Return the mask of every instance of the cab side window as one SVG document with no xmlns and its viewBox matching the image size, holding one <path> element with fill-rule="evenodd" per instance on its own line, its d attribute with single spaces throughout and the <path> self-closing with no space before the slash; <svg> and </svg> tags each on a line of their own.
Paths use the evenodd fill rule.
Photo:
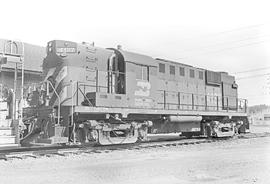
<svg viewBox="0 0 270 184">
<path fill-rule="evenodd" d="M 140 65 L 135 65 L 135 67 L 136 79 L 141 80 L 149 81 L 149 68 L 148 66 Z"/>
</svg>

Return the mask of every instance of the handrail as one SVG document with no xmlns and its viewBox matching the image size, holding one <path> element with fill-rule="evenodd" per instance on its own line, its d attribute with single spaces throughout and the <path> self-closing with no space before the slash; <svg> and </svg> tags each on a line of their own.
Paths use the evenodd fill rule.
<svg viewBox="0 0 270 184">
<path fill-rule="evenodd" d="M 247 112 L 247 101 L 246 99 L 242 99 L 231 96 L 223 96 L 209 95 L 199 94 L 180 92 L 175 91 L 157 90 L 159 94 L 163 95 L 163 102 L 158 102 L 159 105 L 163 105 L 163 109 L 170 109 L 170 106 L 174 105 L 179 107 L 176 109 L 180 109 L 180 106 L 184 106 L 191 107 L 194 111 L 194 107 L 199 107 L 204 105 L 205 106 L 205 110 L 209 110 L 209 108 L 215 107 L 217 111 L 220 111 L 220 108 L 228 111 L 234 109 L 237 113 L 239 109 L 243 110 L 244 108 L 244 112 Z M 190 103 L 185 104 L 181 103 L 180 94 L 188 95 L 191 99 Z M 177 99 L 177 103 L 173 103 L 167 102 L 168 100 L 166 96 L 170 95 L 168 94 L 173 94 L 177 96 L 178 100 Z M 198 103 L 194 103 L 194 97 L 203 97 L 204 99 L 204 103 L 205 104 L 201 105 Z M 236 99 L 235 103 L 236 104 L 232 106 L 228 105 L 230 104 L 231 100 L 228 99 Z M 208 98 L 206 97 L 210 97 L 213 101 L 211 103 L 216 105 L 208 105 Z M 221 101 L 222 100 L 221 104 L 219 101 Z M 244 104 L 243 108 L 241 105 L 243 105 Z"/>
<path fill-rule="evenodd" d="M 155 91 L 162 92 L 166 91 L 166 93 L 173 93 L 178 94 L 179 92 L 180 91 L 171 91 L 161 90 L 157 90 Z M 186 92 L 180 92 L 182 94 L 192 94 L 202 96 L 204 96 L 206 94 L 197 94 Z M 207 95 L 208 96 L 214 97 L 218 97 L 219 96 L 213 95 Z M 222 96 L 225 97 L 236 97 L 234 96 L 230 96 L 226 95 L 228 96 Z M 247 99 L 239 98 L 237 99 L 241 100 L 245 100 Z"/>
<path fill-rule="evenodd" d="M 219 95 L 221 96 L 213 95 L 197 94 L 185 92 L 173 91 L 160 90 L 156 90 L 156 92 L 161 93 L 164 95 L 163 100 L 161 99 L 156 103 L 159 105 L 163 104 L 163 107 L 158 107 L 158 109 L 172 109 L 169 107 L 173 105 L 175 106 L 179 106 L 175 109 L 179 109 L 184 106 L 189 107 L 190 107 L 194 110 L 198 110 L 203 108 L 203 110 L 207 111 L 212 110 L 216 111 L 233 110 L 237 112 L 246 112 L 247 105 L 246 104 L 246 99 L 241 99 L 236 97 L 230 96 L 225 96 Z M 87 101 L 89 105 L 94 106 L 89 100 L 86 96 L 86 93 L 91 92 L 99 92 L 101 88 L 102 89 L 107 89 L 107 86 L 101 86 L 88 84 L 84 82 L 77 82 L 77 94 L 79 90 L 80 92 L 84 97 Z M 173 94 L 177 96 L 178 96 L 178 104 L 175 100 L 176 103 L 170 103 L 170 99 L 169 101 L 167 97 L 168 94 Z M 184 104 L 186 100 L 182 101 L 180 94 L 190 95 L 190 105 L 188 101 Z M 91 90 L 84 90 L 88 88 L 89 87 L 93 87 L 93 91 Z M 235 104 L 231 103 L 233 99 L 236 99 Z M 205 98 L 204 99 L 202 104 L 201 98 Z M 84 86 L 84 89 L 80 88 Z M 200 101 L 197 100 L 199 97 Z"/>
<path fill-rule="evenodd" d="M 79 87 L 78 89 L 82 94 L 84 97 L 88 102 L 90 104 L 93 106 L 93 105 L 82 91 Z"/>
<path fill-rule="evenodd" d="M 48 80 L 44 81 L 47 82 L 47 85 L 49 84 L 52 88 L 58 99 L 58 115 L 57 120 L 58 120 L 57 124 L 60 124 L 60 111 L 61 99 L 59 95 L 56 91 L 54 87 L 50 81 Z M 48 90 L 48 86 L 47 87 Z"/>
<path fill-rule="evenodd" d="M 126 73 L 124 72 L 115 71 L 111 70 L 107 70 L 105 71 L 117 74 L 121 74 L 126 75 Z M 97 71 L 98 71 L 98 70 L 97 69 Z"/>
<path fill-rule="evenodd" d="M 72 94 L 71 99 L 72 100 L 71 103 L 72 103 L 71 110 L 72 110 L 71 115 L 71 123 L 73 127 L 72 131 L 73 135 L 73 143 L 75 143 L 76 142 L 75 137 L 75 127 L 73 113 L 74 113 L 74 109 L 73 98 L 75 94 L 77 91 L 76 89 L 76 91 L 73 95 L 73 91 L 74 87 L 73 85 L 76 83 L 72 82 L 71 87 L 72 88 L 71 91 L 72 91 L 71 94 Z"/>
</svg>

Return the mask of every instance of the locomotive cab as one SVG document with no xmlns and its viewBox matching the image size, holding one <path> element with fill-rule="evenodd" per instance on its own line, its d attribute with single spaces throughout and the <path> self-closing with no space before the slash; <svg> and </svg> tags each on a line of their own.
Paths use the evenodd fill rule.
<svg viewBox="0 0 270 184">
<path fill-rule="evenodd" d="M 123 94 L 127 93 L 126 92 L 126 72 L 125 74 L 126 68 L 124 59 L 122 55 L 118 50 L 114 49 L 111 49 L 115 52 L 108 60 L 108 69 L 107 67 L 108 73 L 108 85 L 107 83 L 108 89 L 108 93 Z"/>
</svg>

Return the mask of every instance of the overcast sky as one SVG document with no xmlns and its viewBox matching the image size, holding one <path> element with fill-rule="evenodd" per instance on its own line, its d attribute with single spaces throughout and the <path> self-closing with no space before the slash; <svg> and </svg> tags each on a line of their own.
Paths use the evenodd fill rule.
<svg viewBox="0 0 270 184">
<path fill-rule="evenodd" d="M 257 0 L 194 0 L 176 1 L 168 0 L 164 1 L 152 0 L 136 0 L 132 1 L 126 0 L 96 0 L 92 1 L 75 0 L 71 1 L 67 0 L 46 0 L 42 1 L 36 0 L 3 0 L 1 4 L 0 38 L 9 39 L 18 39 L 25 42 L 45 46 L 48 41 L 55 39 L 69 40 L 77 42 L 92 42 L 101 47 L 116 47 L 119 43 L 125 50 L 142 53 L 154 57 L 166 58 L 199 67 L 219 71 L 226 71 L 237 76 L 239 87 L 239 96 L 249 100 L 249 105 L 260 104 L 270 104 L 270 58 L 270 5 L 267 1 Z M 236 73 L 262 68 L 267 69 L 250 72 Z"/>
</svg>

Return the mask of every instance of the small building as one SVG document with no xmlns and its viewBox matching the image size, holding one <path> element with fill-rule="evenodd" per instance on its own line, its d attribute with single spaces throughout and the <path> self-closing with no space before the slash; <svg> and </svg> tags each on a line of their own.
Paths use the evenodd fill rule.
<svg viewBox="0 0 270 184">
<path fill-rule="evenodd" d="M 18 108 L 18 102 L 21 98 L 22 80 L 22 61 L 24 64 L 24 83 L 23 87 L 24 91 L 24 98 L 28 93 L 29 88 L 35 84 L 41 82 L 42 78 L 42 66 L 43 60 L 46 55 L 46 51 L 45 47 L 10 40 L 0 39 L 0 57 L 5 59 L 0 61 L 4 61 L 0 66 L 0 149 L 3 148 L 17 146 L 19 145 L 19 132 L 18 130 L 19 126 L 19 122 L 17 119 L 16 121 L 12 119 L 12 114 L 15 112 L 16 115 L 17 111 L 12 113 L 12 94 L 14 89 L 15 69 L 16 64 L 17 66 L 17 73 L 16 102 L 17 110 Z"/>
<path fill-rule="evenodd" d="M 0 58 L 4 53 L 8 57 L 7 64 L 3 64 L 0 69 L 0 97 L 2 96 L 5 88 L 12 89 L 14 88 L 14 77 L 15 65 L 14 61 L 16 61 L 16 56 L 24 54 L 24 89 L 27 90 L 33 83 L 37 83 L 41 81 L 42 77 L 42 66 L 43 60 L 46 55 L 46 48 L 44 47 L 15 41 L 0 39 Z M 21 84 L 21 66 L 22 65 L 18 64 L 18 73 L 17 88 L 16 92 L 17 92 L 16 98 L 18 99 L 20 98 Z M 24 49 L 23 47 L 24 44 Z"/>
</svg>

